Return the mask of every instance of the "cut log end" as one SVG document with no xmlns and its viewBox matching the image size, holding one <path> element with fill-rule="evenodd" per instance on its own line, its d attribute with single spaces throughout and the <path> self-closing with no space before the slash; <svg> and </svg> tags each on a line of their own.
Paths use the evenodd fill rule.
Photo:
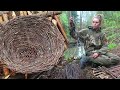
<svg viewBox="0 0 120 90">
<path fill-rule="evenodd" d="M 17 72 L 24 73 L 28 72 L 26 73 L 40 72 L 48 70 L 54 67 L 59 61 L 59 59 L 63 53 L 64 49 L 64 39 L 62 35 L 58 29 L 53 23 L 44 17 L 42 16 L 26 16 L 22 17 L 17 17 L 11 20 L 3 26 L 5 27 L 3 31 L 5 31 L 2 36 L 1 38 L 3 38 L 1 42 L 3 47 L 1 51 L 3 59 L 2 61 L 8 66 L 8 68 Z M 3 52 L 4 51 L 6 52 Z"/>
</svg>

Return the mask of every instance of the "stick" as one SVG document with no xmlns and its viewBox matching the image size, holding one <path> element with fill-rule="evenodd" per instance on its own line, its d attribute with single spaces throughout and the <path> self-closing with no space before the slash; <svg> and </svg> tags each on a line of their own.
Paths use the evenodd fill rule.
<svg viewBox="0 0 120 90">
<path fill-rule="evenodd" d="M 54 15 L 54 19 L 57 21 L 58 27 L 60 31 L 65 39 L 66 44 L 68 44 L 68 40 L 64 29 L 63 28 L 61 23 L 57 15 Z"/>
<path fill-rule="evenodd" d="M 68 49 L 67 48 L 67 46 L 64 42 L 64 50 Z"/>
<path fill-rule="evenodd" d="M 104 67 L 100 67 L 101 70 L 104 71 L 113 77 L 114 79 L 117 78 L 113 73 L 112 75 L 112 71 L 111 73 L 107 68 L 103 66 Z"/>
</svg>

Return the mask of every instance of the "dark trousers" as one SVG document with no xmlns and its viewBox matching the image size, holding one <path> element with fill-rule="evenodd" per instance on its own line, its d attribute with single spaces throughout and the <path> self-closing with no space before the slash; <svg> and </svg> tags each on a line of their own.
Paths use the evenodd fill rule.
<svg viewBox="0 0 120 90">
<path fill-rule="evenodd" d="M 72 38 L 77 39 L 76 33 L 75 30 L 71 30 L 73 31 L 70 31 L 70 34 Z"/>
</svg>

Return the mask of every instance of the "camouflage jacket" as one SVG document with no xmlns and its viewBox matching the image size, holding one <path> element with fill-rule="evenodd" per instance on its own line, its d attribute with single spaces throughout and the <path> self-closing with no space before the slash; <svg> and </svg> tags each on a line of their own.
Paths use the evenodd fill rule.
<svg viewBox="0 0 120 90">
<path fill-rule="evenodd" d="M 105 34 L 101 32 L 101 28 L 98 30 L 94 30 L 90 25 L 87 29 L 83 29 L 78 32 L 78 38 L 79 36 L 81 40 L 82 39 L 84 41 L 84 45 L 85 47 L 86 53 L 89 52 L 95 53 L 96 52 L 100 54 L 106 54 L 108 50 L 108 44 Z"/>
</svg>

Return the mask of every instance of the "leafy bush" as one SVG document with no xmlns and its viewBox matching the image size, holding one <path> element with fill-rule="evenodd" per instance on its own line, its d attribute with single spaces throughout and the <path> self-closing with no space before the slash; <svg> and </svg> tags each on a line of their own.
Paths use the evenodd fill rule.
<svg viewBox="0 0 120 90">
<path fill-rule="evenodd" d="M 109 43 L 111 44 L 108 44 L 108 48 L 111 49 L 113 49 L 117 47 L 117 44 L 113 43 Z"/>
</svg>

